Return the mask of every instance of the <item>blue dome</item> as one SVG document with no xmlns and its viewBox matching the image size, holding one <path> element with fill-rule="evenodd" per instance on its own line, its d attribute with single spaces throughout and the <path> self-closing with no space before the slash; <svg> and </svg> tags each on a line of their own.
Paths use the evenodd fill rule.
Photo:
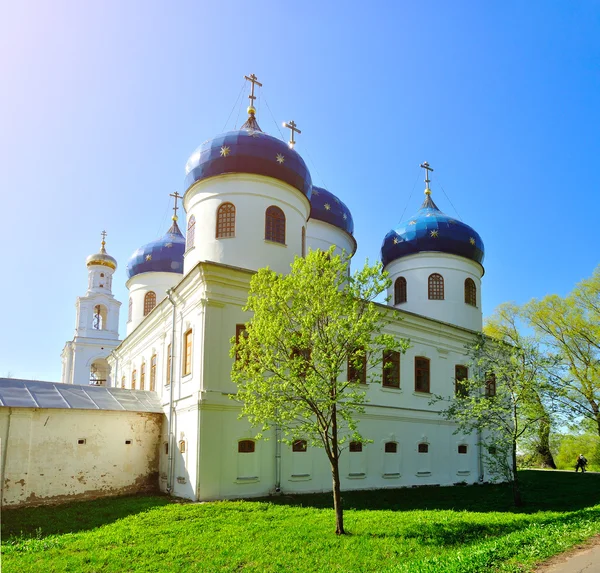
<svg viewBox="0 0 600 573">
<path fill-rule="evenodd" d="M 302 192 L 309 199 L 311 195 L 312 183 L 309 171 L 302 157 L 284 142 L 257 129 L 242 129 L 238 131 L 227 132 L 203 143 L 190 157 L 186 165 L 186 176 L 185 185 L 187 189 L 196 182 L 215 176 L 230 173 L 251 173 L 271 177 L 287 183 Z"/>
<path fill-rule="evenodd" d="M 163 237 L 147 244 L 141 247 L 134 252 L 127 264 L 126 271 L 128 279 L 140 274 L 148 272 L 164 272 L 183 273 L 183 262 L 185 247 L 185 240 L 175 220 L 172 226 Z"/>
<path fill-rule="evenodd" d="M 353 218 L 347 206 L 337 197 L 332 193 L 322 188 L 313 186 L 310 198 L 311 207 L 310 218 L 319 220 L 328 223 L 341 229 L 352 235 L 354 229 Z"/>
<path fill-rule="evenodd" d="M 399 224 L 385 236 L 381 249 L 381 259 L 384 267 L 395 260 L 410 255 L 421 252 L 440 252 L 458 255 L 482 264 L 484 257 L 484 246 L 479 234 L 469 226 L 441 212 L 428 194 L 420 209 L 414 216 Z"/>
</svg>

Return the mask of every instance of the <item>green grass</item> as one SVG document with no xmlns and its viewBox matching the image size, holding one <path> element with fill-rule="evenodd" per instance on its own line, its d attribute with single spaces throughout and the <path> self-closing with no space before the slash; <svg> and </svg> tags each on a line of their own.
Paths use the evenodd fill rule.
<svg viewBox="0 0 600 573">
<path fill-rule="evenodd" d="M 130 497 L 2 512 L 2 572 L 121 572 L 251 572 L 258 573 L 305 572 L 456 572 L 529 571 L 535 564 L 600 532 L 600 475 L 523 471 L 522 476 L 526 506 L 518 510 L 511 507 L 510 489 L 505 486 L 458 486 L 450 488 L 423 488 L 344 493 L 346 536 L 336 537 L 330 495 L 285 496 L 266 500 L 186 504 L 174 503 L 166 497 Z"/>
</svg>

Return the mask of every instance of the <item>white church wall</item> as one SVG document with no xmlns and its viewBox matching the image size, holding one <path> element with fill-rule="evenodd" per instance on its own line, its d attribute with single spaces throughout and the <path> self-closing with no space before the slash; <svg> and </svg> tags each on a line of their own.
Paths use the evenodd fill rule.
<svg viewBox="0 0 600 573">
<path fill-rule="evenodd" d="M 403 276 L 407 282 L 407 301 L 396 306 L 397 308 L 476 331 L 482 331 L 481 280 L 483 272 L 481 265 L 465 258 L 449 254 L 433 253 L 420 253 L 416 255 L 407 256 L 392 262 L 386 268 L 393 283 L 387 293 L 392 305 L 394 300 L 394 283 L 398 277 Z M 434 273 L 440 273 L 444 280 L 444 300 L 428 300 L 428 277 Z M 464 296 L 464 282 L 468 277 L 474 281 L 477 291 L 477 306 L 466 304 Z"/>
<path fill-rule="evenodd" d="M 167 295 L 167 291 L 178 283 L 182 279 L 182 275 L 178 273 L 162 272 L 149 272 L 136 275 L 127 281 L 126 285 L 129 291 L 129 295 L 131 302 L 131 319 L 128 315 L 127 330 L 128 336 L 141 322 L 145 318 L 144 311 L 144 300 L 147 293 L 151 291 L 156 294 L 156 300 L 157 306 Z"/>
<path fill-rule="evenodd" d="M 194 246 L 187 250 L 184 257 L 184 272 L 188 273 L 199 261 L 212 261 L 255 271 L 267 265 L 278 272 L 287 272 L 295 256 L 302 256 L 302 229 L 306 224 L 310 211 L 309 201 L 300 191 L 280 181 L 265 176 L 246 174 L 227 174 L 198 182 L 188 189 L 183 199 L 188 220 L 193 215 L 196 221 Z M 265 211 L 271 204 L 281 208 L 286 216 L 286 228 L 285 245 L 265 240 Z M 229 201 L 236 207 L 235 237 L 216 238 L 216 219 L 218 206 Z"/>
<path fill-rule="evenodd" d="M 2 469 L 2 503 L 4 507 L 30 505 L 154 490 L 158 484 L 158 447 L 163 415 L 159 414 L 114 411 L 13 408 L 0 408 L 0 434 L 3 446 Z"/>
<path fill-rule="evenodd" d="M 354 254 L 356 247 L 356 243 L 350 235 L 337 227 L 316 219 L 309 219 L 307 224 L 306 237 L 307 249 L 315 250 L 319 249 L 325 251 L 329 249 L 332 245 L 336 246 L 335 253 L 341 255 L 343 251 L 350 255 Z"/>
</svg>

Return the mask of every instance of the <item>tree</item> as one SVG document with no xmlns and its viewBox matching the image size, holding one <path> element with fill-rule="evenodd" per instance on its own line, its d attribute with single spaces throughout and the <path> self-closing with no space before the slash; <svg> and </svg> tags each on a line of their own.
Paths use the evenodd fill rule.
<svg viewBox="0 0 600 573">
<path fill-rule="evenodd" d="M 331 468 L 337 534 L 344 534 L 339 467 L 340 456 L 350 441 L 368 443 L 358 430 L 357 416 L 365 410 L 367 383 L 381 377 L 375 374 L 375 367 L 383 362 L 384 352 L 404 352 L 409 343 L 385 332 L 387 310 L 377 306 L 373 300 L 391 284 L 389 278 L 381 272 L 381 265 L 368 266 L 349 277 L 347 258 L 334 254 L 333 248 L 326 252 L 312 251 L 304 258 L 296 258 L 288 275 L 281 275 L 267 268 L 259 270 L 251 279 L 249 298 L 244 310 L 254 312 L 243 335 L 232 341 L 232 355 L 236 358 L 232 371 L 232 380 L 238 384 L 238 394 L 232 398 L 243 402 L 242 413 L 255 426 L 260 426 L 259 437 L 274 424 L 283 431 L 282 441 L 289 444 L 302 438 L 310 445 L 324 448 Z"/>
<path fill-rule="evenodd" d="M 512 483 L 514 504 L 518 506 L 522 505 L 517 470 L 517 443 L 525 436 L 538 433 L 541 427 L 547 433 L 546 440 L 549 453 L 549 412 L 544 400 L 545 376 L 547 360 L 542 354 L 535 340 L 522 335 L 519 329 L 519 309 L 513 304 L 503 304 L 486 323 L 483 333 L 479 334 L 469 350 L 472 359 L 469 378 L 461 382 L 461 391 L 450 400 L 441 415 L 458 423 L 457 431 L 468 433 L 477 432 L 484 451 L 486 462 L 492 471 L 499 474 Z M 435 401 L 446 399 L 441 396 L 436 396 Z"/>
<path fill-rule="evenodd" d="M 556 398 L 568 413 L 591 420 L 600 436 L 600 267 L 598 267 L 590 278 L 579 283 L 573 291 L 564 298 L 557 295 L 550 295 L 540 300 L 532 300 L 525 308 L 525 316 L 547 346 L 553 350 L 556 360 L 562 363 L 563 367 L 554 378 L 553 392 Z"/>
</svg>

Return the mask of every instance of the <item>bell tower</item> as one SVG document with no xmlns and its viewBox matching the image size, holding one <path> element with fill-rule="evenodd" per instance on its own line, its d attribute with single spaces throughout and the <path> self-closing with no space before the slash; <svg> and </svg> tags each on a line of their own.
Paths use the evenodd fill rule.
<svg viewBox="0 0 600 573">
<path fill-rule="evenodd" d="M 62 382 L 81 385 L 95 385 L 110 386 L 110 370 L 106 359 L 112 350 L 120 343 L 118 331 L 119 313 L 121 303 L 115 299 L 112 293 L 112 279 L 117 266 L 116 260 L 107 253 L 105 247 L 106 232 L 102 231 L 101 251 L 87 257 L 86 264 L 88 271 L 88 287 L 85 295 L 76 299 L 76 324 L 74 339 L 66 343 L 62 353 Z"/>
</svg>

